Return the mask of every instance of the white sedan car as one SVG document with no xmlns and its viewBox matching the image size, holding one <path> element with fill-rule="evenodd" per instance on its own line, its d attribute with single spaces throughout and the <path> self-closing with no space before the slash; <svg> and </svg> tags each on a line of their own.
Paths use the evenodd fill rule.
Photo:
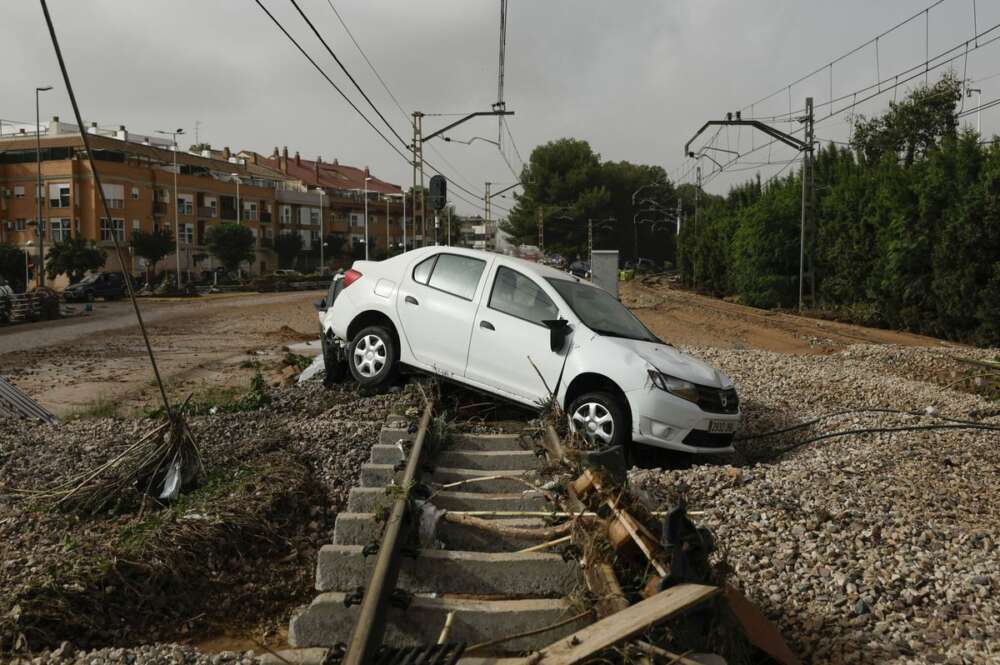
<svg viewBox="0 0 1000 665">
<path fill-rule="evenodd" d="M 425 247 L 379 262 L 359 261 L 333 283 L 320 315 L 328 376 L 343 375 L 343 361 L 357 382 L 373 388 L 390 382 L 402 366 L 429 373 L 529 406 L 541 407 L 553 394 L 568 415 L 573 428 L 601 447 L 635 442 L 688 453 L 727 453 L 741 418 L 738 398 L 732 381 L 720 371 L 662 342 L 613 296 L 597 286 L 553 268 L 497 254 L 452 247 Z"/>
</svg>

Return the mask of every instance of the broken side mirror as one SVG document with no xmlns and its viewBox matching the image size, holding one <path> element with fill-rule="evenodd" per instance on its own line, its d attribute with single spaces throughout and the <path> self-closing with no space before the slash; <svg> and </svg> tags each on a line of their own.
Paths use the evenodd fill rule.
<svg viewBox="0 0 1000 665">
<path fill-rule="evenodd" d="M 563 349 L 572 330 L 572 327 L 567 320 L 561 318 L 559 319 L 542 321 L 543 324 L 549 328 L 550 332 L 550 348 L 553 352 L 560 353 Z"/>
<path fill-rule="evenodd" d="M 317 311 L 321 312 L 325 312 L 327 309 L 326 298 L 314 302 L 314 306 Z"/>
</svg>

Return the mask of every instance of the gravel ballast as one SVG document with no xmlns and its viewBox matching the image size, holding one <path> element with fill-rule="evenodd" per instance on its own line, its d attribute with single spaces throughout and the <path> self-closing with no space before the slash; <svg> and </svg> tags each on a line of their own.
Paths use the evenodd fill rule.
<svg viewBox="0 0 1000 665">
<path fill-rule="evenodd" d="M 716 461 L 697 459 L 691 468 L 671 471 L 632 470 L 632 482 L 666 498 L 683 492 L 699 523 L 713 529 L 719 547 L 714 560 L 731 568 L 730 579 L 774 619 L 795 649 L 810 663 L 979 663 L 1000 661 L 1000 432 L 956 429 L 855 435 L 802 444 L 807 437 L 842 430 L 947 424 L 938 418 L 882 413 L 837 416 L 788 434 L 739 443 L 736 458 Z M 996 403 L 940 385 L 956 367 L 950 350 L 857 345 L 828 356 L 795 356 L 762 351 L 691 349 L 694 354 L 723 369 L 736 381 L 745 406 L 745 436 L 781 428 L 838 410 L 876 408 L 935 412 L 942 416 L 1000 426 Z M 996 352 L 961 349 L 961 355 L 984 360 L 996 357 Z"/>
</svg>

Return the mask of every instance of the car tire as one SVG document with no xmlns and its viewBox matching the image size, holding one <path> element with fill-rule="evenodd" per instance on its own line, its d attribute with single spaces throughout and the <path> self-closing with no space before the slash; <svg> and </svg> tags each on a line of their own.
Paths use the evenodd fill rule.
<svg viewBox="0 0 1000 665">
<path fill-rule="evenodd" d="M 582 435 L 587 442 L 601 449 L 621 445 L 628 455 L 630 445 L 631 433 L 625 409 L 618 398 L 609 392 L 595 391 L 580 395 L 573 400 L 567 412 L 571 428 Z"/>
<path fill-rule="evenodd" d="M 341 349 L 330 341 L 325 334 L 321 332 L 321 346 L 324 362 L 324 386 L 329 387 L 343 381 L 349 370 Z"/>
<path fill-rule="evenodd" d="M 356 333 L 348 348 L 347 363 L 352 376 L 362 387 L 372 389 L 385 387 L 391 383 L 396 375 L 398 367 L 398 354 L 393 337 L 387 328 L 379 326 L 369 326 Z"/>
</svg>

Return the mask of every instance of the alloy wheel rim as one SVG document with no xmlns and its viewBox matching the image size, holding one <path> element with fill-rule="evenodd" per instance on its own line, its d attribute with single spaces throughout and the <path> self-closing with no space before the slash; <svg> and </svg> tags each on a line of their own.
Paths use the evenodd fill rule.
<svg viewBox="0 0 1000 665">
<path fill-rule="evenodd" d="M 597 443 L 610 444 L 614 437 L 614 421 L 612 415 L 604 405 L 596 402 L 586 402 L 578 407 L 571 416 L 571 421 L 574 431 L 579 432 L 589 443 Z"/>
<path fill-rule="evenodd" d="M 386 344 L 376 335 L 365 335 L 355 345 L 353 356 L 354 365 L 359 374 L 367 378 L 375 377 L 386 364 L 387 356 Z"/>
</svg>

